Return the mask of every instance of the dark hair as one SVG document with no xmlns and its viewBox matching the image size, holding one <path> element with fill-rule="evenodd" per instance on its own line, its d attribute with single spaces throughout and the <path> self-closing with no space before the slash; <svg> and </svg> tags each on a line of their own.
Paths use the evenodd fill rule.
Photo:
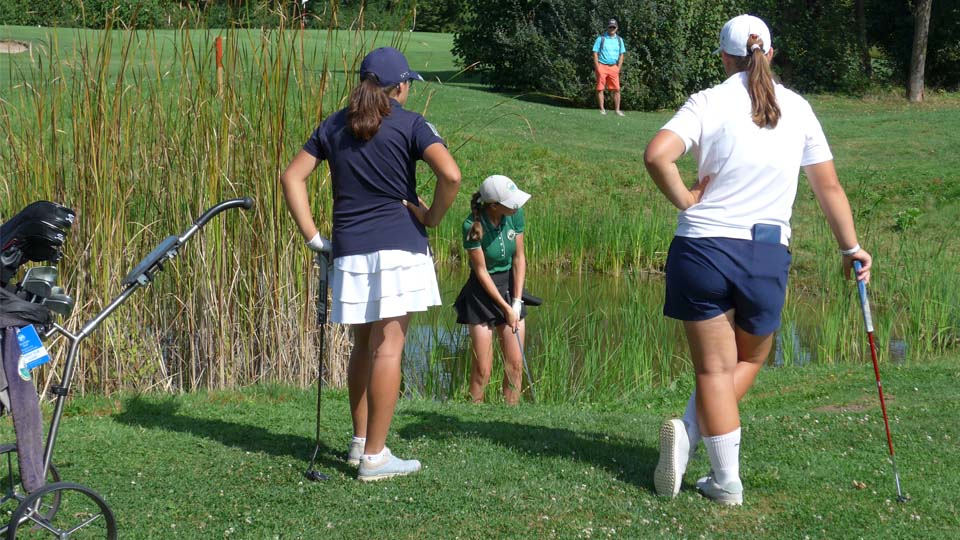
<svg viewBox="0 0 960 540">
<path fill-rule="evenodd" d="M 483 229 L 481 221 L 480 213 L 486 205 L 480 201 L 481 196 L 479 191 L 474 193 L 471 199 L 470 205 L 473 218 L 473 223 L 467 235 L 467 239 L 470 241 L 481 241 L 483 237 Z"/>
<path fill-rule="evenodd" d="M 377 77 L 371 74 L 361 80 L 360 84 L 355 87 L 350 94 L 347 115 L 347 126 L 356 138 L 365 141 L 370 140 L 378 131 L 384 117 L 390 114 L 391 109 L 389 94 L 396 87 L 380 87 Z"/>
<path fill-rule="evenodd" d="M 751 34 L 747 40 L 746 47 L 749 52 L 748 56 L 740 57 L 735 57 L 735 64 L 738 70 L 748 72 L 747 88 L 751 99 L 753 122 L 760 127 L 776 127 L 781 116 L 781 111 L 777 102 L 775 91 L 773 75 L 769 62 L 763 51 L 764 44 L 761 38 L 755 34 Z"/>
</svg>

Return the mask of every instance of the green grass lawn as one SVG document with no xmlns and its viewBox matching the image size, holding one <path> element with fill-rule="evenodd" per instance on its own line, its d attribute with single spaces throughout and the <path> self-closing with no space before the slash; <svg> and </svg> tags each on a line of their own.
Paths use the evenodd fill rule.
<svg viewBox="0 0 960 540">
<path fill-rule="evenodd" d="M 88 485 L 103 494 L 115 511 L 123 538 L 463 538 L 863 538 L 944 539 L 960 535 L 958 504 L 960 448 L 960 400 L 954 386 L 960 372 L 956 356 L 910 366 L 885 366 L 883 375 L 901 476 L 912 502 L 897 505 L 875 385 L 869 366 L 767 369 L 742 405 L 744 432 L 741 459 L 746 503 L 739 509 L 721 508 L 699 497 L 690 486 L 710 468 L 702 448 L 676 501 L 657 498 L 653 495 L 652 472 L 657 460 L 657 432 L 661 420 L 680 413 L 690 390 L 682 385 L 641 394 L 626 407 L 522 405 L 516 408 L 405 400 L 399 405 L 388 444 L 399 456 L 419 458 L 425 466 L 418 476 L 361 484 L 341 458 L 350 434 L 348 406 L 343 392 L 325 391 L 319 468 L 331 477 L 327 482 L 310 483 L 302 477 L 313 443 L 315 393 L 284 387 L 258 387 L 236 392 L 74 398 L 69 403 L 55 458 L 64 479 Z"/>
</svg>

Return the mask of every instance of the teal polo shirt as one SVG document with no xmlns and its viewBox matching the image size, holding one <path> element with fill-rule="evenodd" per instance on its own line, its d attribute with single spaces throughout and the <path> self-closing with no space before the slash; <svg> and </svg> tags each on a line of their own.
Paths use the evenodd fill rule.
<svg viewBox="0 0 960 540">
<path fill-rule="evenodd" d="M 513 216 L 504 216 L 501 220 L 499 227 L 494 227 L 488 219 L 485 212 L 479 213 L 483 230 L 483 237 L 481 241 L 471 241 L 467 239 L 470 229 L 474 222 L 472 214 L 467 217 L 463 224 L 462 229 L 463 246 L 467 250 L 482 248 L 488 273 L 495 273 L 510 270 L 512 266 L 512 259 L 516 251 L 516 236 L 523 233 L 525 223 L 523 210 L 521 207 Z"/>
</svg>

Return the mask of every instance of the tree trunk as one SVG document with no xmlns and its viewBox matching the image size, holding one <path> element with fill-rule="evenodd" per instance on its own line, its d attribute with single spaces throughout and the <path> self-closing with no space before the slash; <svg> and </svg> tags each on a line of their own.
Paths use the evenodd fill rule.
<svg viewBox="0 0 960 540">
<path fill-rule="evenodd" d="M 862 67 L 866 76 L 872 79 L 872 65 L 869 48 L 867 40 L 866 21 L 864 0 L 855 0 L 855 16 L 857 31 L 857 39 Z"/>
<path fill-rule="evenodd" d="M 932 0 L 917 0 L 914 13 L 915 19 L 915 28 L 907 93 L 910 102 L 922 102 L 924 97 L 924 72 L 932 4 Z"/>
</svg>

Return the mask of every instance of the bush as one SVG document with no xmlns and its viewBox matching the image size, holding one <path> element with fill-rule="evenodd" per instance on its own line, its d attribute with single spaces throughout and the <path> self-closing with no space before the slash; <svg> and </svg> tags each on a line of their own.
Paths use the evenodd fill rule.
<svg viewBox="0 0 960 540">
<path fill-rule="evenodd" d="M 484 79 L 498 88 L 540 92 L 582 105 L 593 104 L 596 99 L 591 47 L 610 17 L 617 18 L 627 50 L 621 75 L 623 106 L 632 109 L 650 109 L 677 106 L 691 93 L 722 79 L 722 65 L 712 53 L 722 23 L 736 12 L 734 0 L 688 0 L 669 2 L 646 0 L 599 1 L 567 0 L 477 0 L 454 39 L 454 52 L 463 66 L 479 62 L 478 68 Z"/>
<path fill-rule="evenodd" d="M 859 46 L 857 42 L 855 11 L 852 0 L 753 0 L 746 2 L 747 11 L 765 20 L 770 27 L 775 51 L 774 67 L 786 85 L 802 92 L 824 92 L 861 93 L 871 84 L 861 64 Z"/>
</svg>

